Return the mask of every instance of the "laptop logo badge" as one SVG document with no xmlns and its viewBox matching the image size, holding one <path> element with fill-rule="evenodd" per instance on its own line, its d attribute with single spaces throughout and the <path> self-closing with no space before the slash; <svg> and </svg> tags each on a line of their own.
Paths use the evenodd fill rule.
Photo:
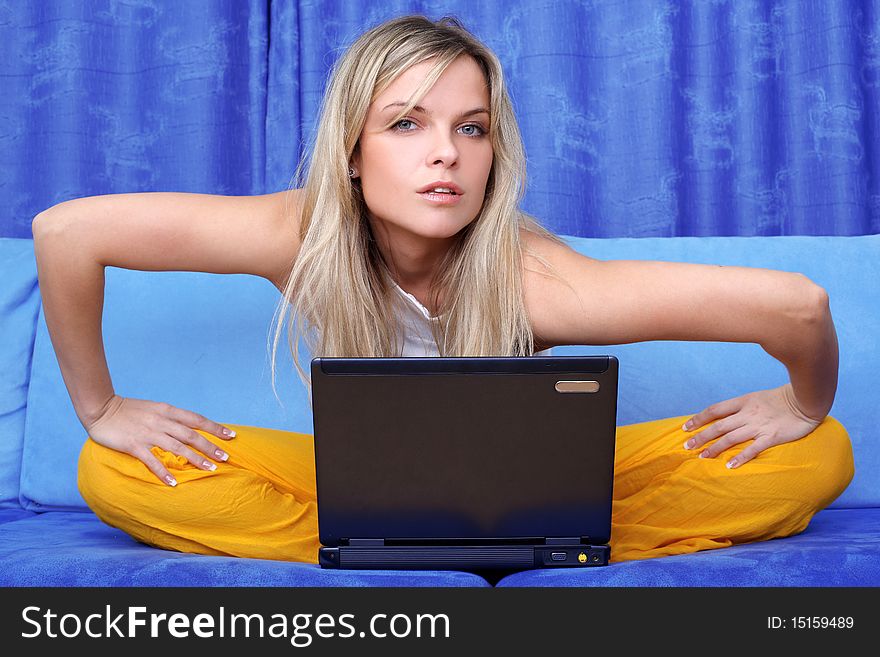
<svg viewBox="0 0 880 657">
<path fill-rule="evenodd" d="M 596 381 L 557 381 L 555 385 L 555 391 L 562 393 L 595 393 L 599 391 L 601 385 Z"/>
</svg>

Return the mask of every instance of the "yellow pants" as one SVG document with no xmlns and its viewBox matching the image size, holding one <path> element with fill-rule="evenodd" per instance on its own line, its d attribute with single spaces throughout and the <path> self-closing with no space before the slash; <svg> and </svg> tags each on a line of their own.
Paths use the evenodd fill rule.
<svg viewBox="0 0 880 657">
<path fill-rule="evenodd" d="M 702 459 L 682 446 L 688 435 L 680 429 L 686 416 L 618 427 L 616 453 L 611 546 L 612 562 L 680 554 L 791 535 L 805 530 L 812 516 L 830 503 L 848 486 L 854 472 L 851 444 L 845 428 L 830 416 L 804 439 L 770 448 L 738 469 L 727 469 L 725 463 L 745 445 L 734 446 L 714 459 Z M 231 457 L 213 472 L 197 469 L 182 458 L 156 448 L 152 449 L 179 482 L 173 489 L 160 481 L 138 459 L 87 440 L 79 457 L 78 488 L 91 509 L 107 524 L 120 528 L 141 542 L 175 551 L 315 563 L 319 549 L 312 435 L 228 424 L 238 436 L 221 444 Z"/>
</svg>

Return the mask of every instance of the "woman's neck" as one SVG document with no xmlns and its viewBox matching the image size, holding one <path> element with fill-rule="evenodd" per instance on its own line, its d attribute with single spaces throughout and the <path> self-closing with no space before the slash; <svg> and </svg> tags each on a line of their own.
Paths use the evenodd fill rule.
<svg viewBox="0 0 880 657">
<path fill-rule="evenodd" d="M 453 244 L 456 238 L 442 239 L 427 239 L 397 231 L 392 235 L 387 226 L 382 226 L 379 231 L 374 231 L 377 247 L 392 279 L 401 289 L 417 298 L 434 315 L 436 310 L 430 298 L 431 285 L 438 267 Z"/>
</svg>

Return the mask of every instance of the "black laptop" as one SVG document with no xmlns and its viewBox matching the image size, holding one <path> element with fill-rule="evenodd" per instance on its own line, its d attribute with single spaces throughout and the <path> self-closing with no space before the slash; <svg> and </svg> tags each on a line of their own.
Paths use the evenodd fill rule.
<svg viewBox="0 0 880 657">
<path fill-rule="evenodd" d="M 553 356 L 516 358 L 314 358 L 311 363 L 312 391 L 321 567 L 349 569 L 520 569 L 606 565 L 609 561 L 618 374 L 618 360 L 613 356 Z"/>
</svg>

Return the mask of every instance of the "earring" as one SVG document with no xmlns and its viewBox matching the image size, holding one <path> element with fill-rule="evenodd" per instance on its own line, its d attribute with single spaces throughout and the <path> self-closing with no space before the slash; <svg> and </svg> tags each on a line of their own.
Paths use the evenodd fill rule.
<svg viewBox="0 0 880 657">
<path fill-rule="evenodd" d="M 349 167 L 348 172 L 349 177 L 355 177 L 356 173 L 356 172 L 353 167 Z"/>
</svg>

